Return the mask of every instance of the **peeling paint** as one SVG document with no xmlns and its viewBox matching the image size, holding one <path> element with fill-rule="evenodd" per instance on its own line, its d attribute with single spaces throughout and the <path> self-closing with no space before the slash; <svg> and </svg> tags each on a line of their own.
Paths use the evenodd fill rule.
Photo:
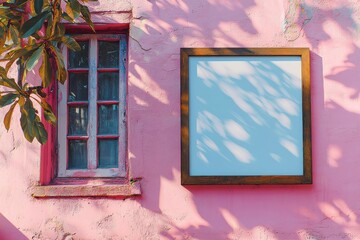
<svg viewBox="0 0 360 240">
<path fill-rule="evenodd" d="M 310 22 L 312 18 L 312 14 L 310 10 L 306 6 L 305 2 L 302 0 L 289 0 L 287 12 L 286 11 L 284 22 L 284 32 L 285 36 L 288 41 L 294 41 L 300 37 L 302 31 L 306 24 Z"/>
</svg>

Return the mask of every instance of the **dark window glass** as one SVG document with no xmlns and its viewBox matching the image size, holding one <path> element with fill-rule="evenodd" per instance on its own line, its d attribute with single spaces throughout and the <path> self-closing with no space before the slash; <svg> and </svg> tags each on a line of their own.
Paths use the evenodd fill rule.
<svg viewBox="0 0 360 240">
<path fill-rule="evenodd" d="M 106 72 L 104 73 L 98 73 L 98 100 L 118 100 L 119 98 L 119 73 L 117 72 Z"/>
<path fill-rule="evenodd" d="M 68 52 L 68 67 L 71 68 L 88 68 L 89 64 L 88 62 L 89 48 L 89 42 L 87 41 L 80 41 L 82 42 L 78 42 L 81 48 L 81 50 L 79 51 L 73 51 L 69 49 Z"/>
<path fill-rule="evenodd" d="M 68 153 L 69 157 L 68 164 L 68 169 L 86 169 L 87 167 L 87 144 L 85 140 L 69 140 L 68 145 Z"/>
<path fill-rule="evenodd" d="M 76 101 L 87 101 L 88 99 L 88 73 L 71 73 L 70 71 L 69 76 L 69 93 L 68 100 L 69 102 Z"/>
<path fill-rule="evenodd" d="M 98 67 L 101 68 L 117 68 L 119 65 L 119 42 L 99 41 L 98 42 L 98 47 L 99 45 L 98 52 Z"/>
<path fill-rule="evenodd" d="M 98 108 L 98 134 L 118 134 L 118 105 L 112 104 L 114 105 L 100 105 Z"/>
<path fill-rule="evenodd" d="M 98 140 L 98 145 L 99 157 L 98 168 L 117 168 L 118 166 L 118 140 L 116 139 L 100 139 L 102 140 Z"/>
<path fill-rule="evenodd" d="M 75 107 L 69 107 L 69 119 L 68 128 L 69 126 L 68 132 L 70 136 L 83 136 L 87 135 L 88 115 L 88 107 L 86 106 L 79 106 Z"/>
</svg>

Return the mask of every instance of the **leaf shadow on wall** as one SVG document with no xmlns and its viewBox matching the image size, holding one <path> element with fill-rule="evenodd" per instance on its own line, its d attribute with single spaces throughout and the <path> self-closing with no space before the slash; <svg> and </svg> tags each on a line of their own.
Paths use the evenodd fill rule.
<svg viewBox="0 0 360 240">
<path fill-rule="evenodd" d="M 260 34 L 248 12 L 257 5 L 254 0 L 242 1 L 223 1 L 215 3 L 211 1 L 192 1 L 174 2 L 158 0 L 151 2 L 153 6 L 152 16 L 137 17 L 143 26 L 142 30 L 136 26 L 130 29 L 129 100 L 133 108 L 129 110 L 129 134 L 130 164 L 137 164 L 138 171 L 135 176 L 144 176 L 141 181 L 143 194 L 139 197 L 123 200 L 126 202 L 135 201 L 143 207 L 125 215 L 116 211 L 111 219 L 128 217 L 140 225 L 134 226 L 140 237 L 151 232 L 168 239 L 270 239 L 278 240 L 297 239 L 354 239 L 353 235 L 359 227 L 358 216 L 358 201 L 360 192 L 356 188 L 360 175 L 355 174 L 359 164 L 357 143 L 359 139 L 359 112 L 352 108 L 357 102 L 360 86 L 355 76 L 360 75 L 357 65 L 360 60 L 360 51 L 355 45 L 353 53 L 349 55 L 347 64 L 336 69 L 329 75 L 323 76 L 323 58 L 314 52 L 311 53 L 312 85 L 313 98 L 312 103 L 313 149 L 313 166 L 314 184 L 309 186 L 189 186 L 185 187 L 180 185 L 180 112 L 179 47 L 240 47 L 244 46 L 240 37 L 234 39 L 229 32 L 234 31 L 247 34 L 255 38 Z M 311 18 L 305 25 L 296 18 L 294 24 L 301 26 L 302 35 L 291 41 L 303 46 L 303 42 L 295 42 L 304 38 L 313 48 L 318 48 L 319 44 L 331 39 L 324 27 L 325 22 L 344 21 L 350 24 L 347 7 L 332 11 L 314 8 L 312 12 L 314 18 L 326 17 L 312 26 Z M 214 144 L 203 140 L 205 154 L 209 154 L 214 146 L 231 161 L 235 160 L 233 152 L 223 143 L 233 137 L 229 134 L 228 138 Z M 325 99 L 324 88 L 330 82 L 334 83 L 336 94 Z M 267 79 L 266 72 L 273 71 L 276 66 L 259 66 L 261 79 Z M 285 128 L 277 118 L 270 118 L 271 126 L 279 126 L 279 131 L 286 135 Z M 93 202 L 100 210 L 106 206 L 108 200 L 101 199 Z M 226 104 L 238 108 L 234 99 L 229 97 Z M 343 30 L 350 32 L 354 30 L 351 25 L 345 24 Z M 251 104 L 255 112 L 261 109 L 260 105 Z M 118 233 L 121 226 L 108 232 Z M 334 12 L 342 13 L 335 18 L 331 17 Z M 278 92 L 279 85 L 269 86 Z M 220 108 L 213 116 L 222 115 Z M 209 16 L 222 16 L 218 18 L 209 20 Z M 229 93 L 233 89 L 230 85 L 225 92 Z M 214 123 L 210 121 L 210 128 L 214 131 Z M 277 79 L 288 77 L 278 74 Z M 276 104 L 270 103 L 271 107 L 277 108 Z M 230 117 L 236 119 L 236 112 Z M 165 24 L 162 19 L 169 19 Z M 225 25 L 232 26 L 224 29 Z M 305 6 L 311 10 L 312 6 Z M 246 133 L 251 136 L 253 132 Z M 211 89 L 206 90 L 211 94 Z M 221 127 L 226 130 L 226 125 Z"/>
<path fill-rule="evenodd" d="M 230 30 L 222 27 L 230 22 L 235 22 L 236 30 L 257 37 L 259 33 L 246 11 L 257 6 L 254 0 L 237 2 L 225 1 L 216 4 L 211 1 L 198 1 L 172 2 L 171 1 L 150 1 L 153 6 L 151 16 L 136 16 L 143 26 L 142 30 L 135 25 L 130 31 L 131 56 L 129 64 L 129 101 L 134 108 L 129 111 L 129 136 L 133 137 L 129 142 L 131 164 L 141 165 L 137 176 L 143 176 L 142 183 L 143 196 L 134 199 L 142 205 L 143 209 L 136 212 L 133 217 L 142 219 L 141 224 L 146 225 L 147 229 L 138 229 L 139 233 L 155 232 L 168 239 L 274 239 L 278 240 L 297 239 L 351 239 L 359 226 L 358 219 L 358 207 L 359 192 L 356 188 L 360 175 L 356 175 L 358 150 L 357 143 L 360 139 L 358 122 L 359 113 L 349 108 L 353 103 L 337 101 L 332 95 L 326 100 L 324 85 L 328 86 L 330 81 L 338 82 L 344 89 L 337 89 L 340 96 L 343 91 L 349 93 L 349 100 L 357 97 L 360 87 L 354 76 L 359 75 L 356 66 L 360 59 L 360 50 L 354 46 L 354 53 L 349 56 L 349 63 L 355 67 L 345 66 L 335 74 L 323 76 L 323 58 L 314 52 L 311 53 L 311 73 L 313 98 L 312 102 L 313 152 L 313 168 L 314 184 L 307 186 L 193 186 L 184 187 L 180 185 L 180 131 L 179 92 L 180 86 L 179 75 L 179 47 L 244 47 L 241 38 L 231 38 Z M 297 18 L 292 21 L 304 35 L 300 34 L 297 39 L 292 39 L 293 43 L 303 46 L 304 41 L 317 50 L 321 42 L 329 41 L 331 37 L 325 30 L 325 20 L 317 21 L 312 26 L 312 20 L 324 16 L 327 22 L 332 22 L 350 34 L 354 30 L 349 19 L 349 8 L 341 7 L 332 11 L 306 5 L 306 9 L 313 15 L 305 24 Z M 230 159 L 234 159 L 230 150 L 222 143 L 215 142 L 215 146 Z M 269 67 L 270 71 L 275 66 L 264 66 L 264 75 Z M 278 124 L 279 120 L 271 119 L 273 125 Z M 209 16 L 223 16 L 218 18 L 209 20 Z M 234 105 L 234 101 L 229 98 L 227 104 Z M 207 151 L 212 150 L 205 143 Z M 170 19 L 165 24 L 162 19 Z M 341 14 L 334 17 L 334 12 Z M 347 23 L 343 26 L 337 22 Z M 252 105 L 255 109 L 260 106 Z M 277 90 L 278 86 L 271 86 Z"/>
</svg>

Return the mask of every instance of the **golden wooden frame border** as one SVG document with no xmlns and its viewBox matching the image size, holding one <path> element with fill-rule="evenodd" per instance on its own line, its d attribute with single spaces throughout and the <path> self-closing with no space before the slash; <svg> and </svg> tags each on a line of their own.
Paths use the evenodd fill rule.
<svg viewBox="0 0 360 240">
<path fill-rule="evenodd" d="M 311 138 L 311 107 L 310 84 L 310 52 L 308 48 L 181 48 L 181 138 L 181 185 L 203 185 L 226 184 L 312 184 L 312 161 Z M 190 134 L 189 129 L 189 59 L 192 56 L 272 56 L 301 56 L 302 86 L 303 137 L 303 168 L 304 170 L 302 175 L 289 176 L 285 175 L 263 176 L 191 176 L 189 166 L 190 165 L 189 144 Z"/>
</svg>

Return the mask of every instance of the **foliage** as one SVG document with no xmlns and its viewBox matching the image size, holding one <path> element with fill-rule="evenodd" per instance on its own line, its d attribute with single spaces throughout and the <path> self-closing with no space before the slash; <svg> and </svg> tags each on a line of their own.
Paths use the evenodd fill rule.
<svg viewBox="0 0 360 240">
<path fill-rule="evenodd" d="M 83 4 L 90 0 L 87 0 L 50 0 L 8 0 L 0 4 L 0 60 L 3 64 L 0 67 L 0 108 L 10 105 L 8 112 L 5 115 L 3 121 L 6 129 L 9 130 L 14 109 L 19 108 L 21 116 L 20 123 L 25 137 L 28 141 L 32 142 L 35 137 L 43 145 L 47 140 L 47 133 L 41 119 L 40 114 L 34 106 L 34 102 L 40 105 L 43 110 L 45 121 L 55 125 L 56 119 L 51 107 L 46 100 L 47 95 L 44 90 L 57 81 L 63 84 L 67 78 L 67 73 L 65 68 L 63 58 L 59 47 L 62 43 L 72 50 L 80 50 L 80 46 L 72 37 L 65 35 L 65 29 L 64 22 L 74 22 L 77 18 L 81 18 L 86 21 L 94 31 L 94 27 L 91 18 L 89 9 Z M 41 86 L 34 86 L 28 83 L 26 79 L 27 73 L 33 70 L 40 60 L 42 60 L 37 76 L 41 79 Z M 8 77 L 8 72 L 15 63 L 19 65 L 19 75 L 17 81 L 13 78 Z"/>
</svg>

